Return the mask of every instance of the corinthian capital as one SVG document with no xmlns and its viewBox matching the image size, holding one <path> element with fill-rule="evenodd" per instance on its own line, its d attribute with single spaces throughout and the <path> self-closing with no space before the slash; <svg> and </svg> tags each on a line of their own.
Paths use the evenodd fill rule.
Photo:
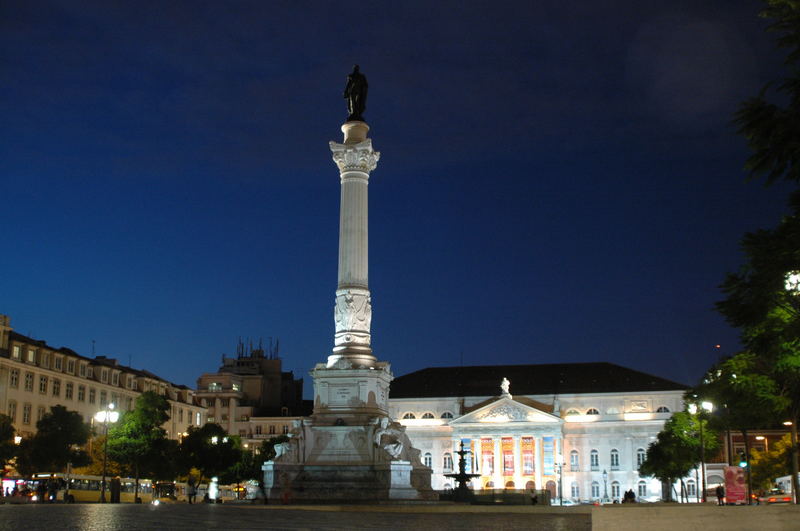
<svg viewBox="0 0 800 531">
<path fill-rule="evenodd" d="M 350 171 L 360 171 L 368 173 L 375 169 L 380 156 L 379 152 L 373 150 L 372 146 L 371 139 L 367 139 L 361 142 L 353 144 L 343 144 L 330 141 L 330 148 L 333 155 L 333 159 L 341 172 Z"/>
</svg>

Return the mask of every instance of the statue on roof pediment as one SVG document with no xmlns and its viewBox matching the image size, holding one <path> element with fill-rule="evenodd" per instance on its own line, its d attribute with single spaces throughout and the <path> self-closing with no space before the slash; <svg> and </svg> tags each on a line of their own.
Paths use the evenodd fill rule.
<svg viewBox="0 0 800 531">
<path fill-rule="evenodd" d="M 490 410 L 478 416 L 478 420 L 491 419 L 505 419 L 519 421 L 527 420 L 527 412 L 510 404 L 504 404 L 499 406 L 491 408 Z"/>
</svg>

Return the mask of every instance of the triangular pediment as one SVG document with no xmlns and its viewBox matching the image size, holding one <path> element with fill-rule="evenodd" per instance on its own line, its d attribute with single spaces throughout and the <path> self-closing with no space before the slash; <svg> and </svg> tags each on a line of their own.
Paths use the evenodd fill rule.
<svg viewBox="0 0 800 531">
<path fill-rule="evenodd" d="M 502 397 L 494 401 L 451 421 L 449 425 L 500 423 L 518 423 L 555 424 L 563 422 L 561 418 L 507 397 Z"/>
</svg>

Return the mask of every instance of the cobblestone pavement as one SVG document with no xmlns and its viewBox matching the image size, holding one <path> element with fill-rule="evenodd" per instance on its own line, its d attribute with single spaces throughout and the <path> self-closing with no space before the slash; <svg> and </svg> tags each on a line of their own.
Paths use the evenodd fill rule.
<svg viewBox="0 0 800 531">
<path fill-rule="evenodd" d="M 445 512 L 439 512 L 436 507 L 417 508 L 413 507 L 310 507 L 298 508 L 242 505 L 121 505 L 76 504 L 72 505 L 0 505 L 0 529 L 17 530 L 126 530 L 182 530 L 307 529 L 311 530 L 366 529 L 425 529 L 540 530 L 591 530 L 591 514 L 569 512 L 556 514 L 536 511 L 499 511 L 493 507 L 485 512 L 471 507 L 467 513 L 451 507 Z"/>
</svg>

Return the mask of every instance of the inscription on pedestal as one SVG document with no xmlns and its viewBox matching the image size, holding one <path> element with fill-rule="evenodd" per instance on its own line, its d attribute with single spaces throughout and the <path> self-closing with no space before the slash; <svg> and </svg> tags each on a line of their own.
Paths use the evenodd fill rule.
<svg viewBox="0 0 800 531">
<path fill-rule="evenodd" d="M 349 386 L 330 386 L 330 395 L 331 405 L 347 405 L 356 394 L 355 389 Z"/>
</svg>

